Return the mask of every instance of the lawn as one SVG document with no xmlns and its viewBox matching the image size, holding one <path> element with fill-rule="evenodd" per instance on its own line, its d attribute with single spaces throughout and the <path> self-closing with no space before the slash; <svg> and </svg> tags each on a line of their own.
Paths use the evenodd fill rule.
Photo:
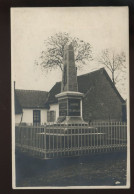
<svg viewBox="0 0 134 194">
<path fill-rule="evenodd" d="M 24 153 L 16 152 L 16 186 L 20 187 L 45 186 L 105 186 L 103 185 L 112 186 L 126 185 L 126 153 L 124 152 L 107 153 L 103 154 L 102 153 L 98 154 L 91 155 L 83 157 L 67 158 L 57 159 L 41 160 L 43 159 L 34 158 L 29 156 Z"/>
</svg>

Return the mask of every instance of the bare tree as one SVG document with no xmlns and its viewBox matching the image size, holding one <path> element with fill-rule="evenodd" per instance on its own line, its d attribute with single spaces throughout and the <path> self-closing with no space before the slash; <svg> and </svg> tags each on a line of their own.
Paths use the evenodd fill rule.
<svg viewBox="0 0 134 194">
<path fill-rule="evenodd" d="M 92 60 L 92 55 L 91 46 L 90 44 L 76 38 L 71 37 L 68 33 L 58 33 L 53 36 L 49 37 L 48 38 L 48 39 L 44 41 L 45 47 L 45 48 L 41 53 L 41 55 L 38 61 L 36 64 L 41 66 L 42 68 L 46 70 L 50 70 L 60 68 L 60 70 L 63 70 L 63 60 L 64 50 L 64 46 L 70 43 L 72 43 L 73 47 L 74 47 L 75 59 L 76 64 L 78 68 L 80 68 L 87 63 L 84 62 L 87 60 Z"/>
<path fill-rule="evenodd" d="M 113 51 L 109 49 L 106 49 L 102 51 L 101 55 L 98 60 L 100 64 L 103 64 L 111 73 L 111 77 L 114 84 L 116 84 L 117 78 L 119 77 L 119 73 L 116 74 L 116 73 L 119 69 L 121 73 L 121 70 L 123 73 L 124 69 L 126 69 L 125 63 L 126 61 L 126 57 L 124 52 L 122 52 L 119 54 L 118 54 Z"/>
</svg>

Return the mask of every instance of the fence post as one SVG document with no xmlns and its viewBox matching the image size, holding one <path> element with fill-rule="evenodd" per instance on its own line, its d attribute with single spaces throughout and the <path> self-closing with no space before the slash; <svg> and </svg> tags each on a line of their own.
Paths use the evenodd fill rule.
<svg viewBox="0 0 134 194">
<path fill-rule="evenodd" d="M 65 123 L 64 126 L 64 157 L 65 155 L 65 138 L 66 140 L 65 135 Z"/>
<path fill-rule="evenodd" d="M 62 138 L 61 131 L 61 127 L 60 130 L 60 154 L 58 155 L 62 156 Z"/>
<path fill-rule="evenodd" d="M 111 135 L 111 152 L 112 150 L 112 125 L 110 121 L 110 123 Z"/>
<path fill-rule="evenodd" d="M 73 146 L 73 153 L 76 155 L 78 155 L 78 138 L 79 134 L 78 136 L 79 132 L 79 125 L 77 128 L 73 130 L 73 137 L 71 138 L 73 138 L 72 142 Z"/>
<path fill-rule="evenodd" d="M 127 141 L 126 143 L 127 139 L 127 127 L 125 121 L 124 123 L 124 132 L 125 130 L 124 134 L 125 132 L 124 138 L 125 136 L 124 141 L 125 139 L 124 144 L 124 148 L 126 148 L 126 145 Z"/>
<path fill-rule="evenodd" d="M 91 127 L 90 132 L 91 132 L 91 135 L 90 135 L 90 141 L 91 141 L 90 147 L 91 147 L 91 153 L 92 153 L 92 127 Z M 93 123 L 92 123 L 93 124 Z M 93 125 L 92 126 L 93 126 Z"/>
<path fill-rule="evenodd" d="M 48 132 L 48 136 L 49 138 L 48 139 L 49 143 L 48 141 L 49 146 L 48 151 L 49 154 L 48 154 L 50 158 L 50 126 Z"/>
<path fill-rule="evenodd" d="M 67 128 L 67 144 L 68 156 L 69 154 L 69 130 Z"/>
<path fill-rule="evenodd" d="M 44 159 L 46 159 L 46 127 L 44 127 Z"/>
<path fill-rule="evenodd" d="M 79 154 L 79 138 L 80 128 L 78 128 L 78 156 Z M 76 134 L 75 133 L 75 135 L 76 135 Z"/>
<path fill-rule="evenodd" d="M 35 126 L 33 124 L 33 155 L 35 155 Z"/>
<path fill-rule="evenodd" d="M 58 156 L 58 129 L 56 129 L 56 135 L 57 139 L 56 137 L 57 144 L 56 146 L 57 152 L 57 158 Z"/>
<path fill-rule="evenodd" d="M 118 133 L 119 137 L 118 139 L 119 149 L 121 149 L 120 140 L 120 136 L 121 124 L 123 123 L 119 122 L 119 135 Z"/>
<path fill-rule="evenodd" d="M 88 134 L 87 139 L 88 143 L 87 141 L 88 146 L 87 144 L 88 148 L 88 155 L 89 153 L 89 133 L 90 135 L 89 131 L 89 127 L 87 130 L 87 136 Z"/>
<path fill-rule="evenodd" d="M 96 133 L 94 129 L 93 130 L 93 148 L 94 154 L 96 152 L 96 148 L 95 144 L 96 138 Z"/>
<path fill-rule="evenodd" d="M 39 145 L 38 137 L 38 133 L 39 127 L 38 129 L 39 125 L 38 123 L 36 130 L 36 154 L 38 157 L 38 152 L 39 154 L 38 149 L 38 143 Z"/>
<path fill-rule="evenodd" d="M 97 126 L 96 137 L 97 135 L 96 141 L 97 139 L 97 153 L 98 151 L 98 128 Z M 96 130 L 96 127 L 95 128 Z"/>
<path fill-rule="evenodd" d="M 102 131 L 100 130 L 102 130 L 98 122 L 97 125 L 97 129 L 99 133 L 98 135 L 99 139 L 99 144 L 98 142 L 99 146 L 99 150 L 97 151 L 101 152 L 101 135 Z"/>
<path fill-rule="evenodd" d="M 70 145 L 71 149 L 71 156 L 72 154 L 72 127 L 71 130 L 71 147 Z"/>
<path fill-rule="evenodd" d="M 81 128 L 81 156 L 82 154 L 82 142 L 83 144 L 82 139 L 82 125 Z"/>
<path fill-rule="evenodd" d="M 35 154 L 37 157 L 37 124 L 35 127 Z"/>
<path fill-rule="evenodd" d="M 53 141 L 52 139 L 53 143 L 53 158 L 55 154 L 55 150 L 54 141 L 54 127 L 53 129 Z"/>
<path fill-rule="evenodd" d="M 32 153 L 32 133 L 33 135 L 32 127 L 30 125 L 30 153 Z"/>
<path fill-rule="evenodd" d="M 21 141 L 20 140 L 21 144 L 21 152 L 23 149 L 23 131 L 21 126 L 20 129 L 20 133 L 21 133 L 20 137 Z"/>
<path fill-rule="evenodd" d="M 99 132 L 99 142 L 100 146 L 98 147 L 100 147 L 99 151 L 101 152 L 102 148 L 102 129 L 100 124 L 98 122 L 97 125 Z"/>
<path fill-rule="evenodd" d="M 105 150 L 107 153 L 107 133 L 108 123 L 106 123 L 104 132 L 105 134 Z"/>
<path fill-rule="evenodd" d="M 41 158 L 41 126 L 40 124 L 39 131 L 39 155 Z"/>
<path fill-rule="evenodd" d="M 105 153 L 105 133 L 106 123 L 104 123 L 103 126 L 103 150 Z"/>
<path fill-rule="evenodd" d="M 117 141 L 116 143 L 117 139 L 117 134 L 118 126 L 118 122 L 116 121 L 114 121 L 114 141 L 113 139 L 114 143 L 114 150 L 118 149 L 117 148 Z"/>
</svg>

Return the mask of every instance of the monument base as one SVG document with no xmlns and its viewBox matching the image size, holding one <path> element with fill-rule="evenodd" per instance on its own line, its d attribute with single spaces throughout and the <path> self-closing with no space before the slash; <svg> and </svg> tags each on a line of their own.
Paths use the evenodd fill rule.
<svg viewBox="0 0 134 194">
<path fill-rule="evenodd" d="M 88 126 L 88 123 L 85 122 L 82 117 L 82 101 L 83 93 L 71 91 L 67 91 L 57 94 L 56 97 L 58 98 L 59 106 L 59 118 L 57 119 L 57 123 L 59 123 L 67 125 L 84 126 Z"/>
<path fill-rule="evenodd" d="M 72 125 L 79 126 L 77 125 L 81 126 L 80 125 L 84 126 L 88 126 L 88 123 L 83 120 L 82 117 L 78 116 L 64 116 L 66 117 L 62 116 L 58 118 L 57 123 L 59 123 L 68 125 Z"/>
</svg>

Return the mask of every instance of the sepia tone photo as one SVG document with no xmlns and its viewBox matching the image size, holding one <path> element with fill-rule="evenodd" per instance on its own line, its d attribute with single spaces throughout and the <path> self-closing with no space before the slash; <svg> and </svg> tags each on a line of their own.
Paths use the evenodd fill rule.
<svg viewBox="0 0 134 194">
<path fill-rule="evenodd" d="M 130 142 L 129 87 L 129 34 L 128 7 L 51 7 L 47 8 L 11 8 L 11 37 L 12 101 L 12 185 L 13 189 L 72 189 L 130 188 Z"/>
</svg>

